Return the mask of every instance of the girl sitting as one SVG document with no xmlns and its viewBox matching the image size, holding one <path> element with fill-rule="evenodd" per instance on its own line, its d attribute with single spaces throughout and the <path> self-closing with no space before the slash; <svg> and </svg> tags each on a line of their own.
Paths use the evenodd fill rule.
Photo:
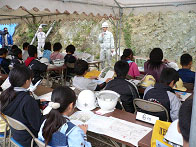
<svg viewBox="0 0 196 147">
<path fill-rule="evenodd" d="M 87 140 L 86 134 L 87 130 L 87 125 L 79 125 L 79 127 L 75 126 L 74 124 L 69 121 L 69 116 L 73 113 L 75 102 L 76 104 L 76 97 L 74 91 L 72 90 L 68 87 L 58 87 L 52 92 L 51 103 L 50 101 L 48 108 L 49 106 L 51 110 L 49 113 L 46 117 L 46 119 L 43 123 L 41 127 L 39 132 L 38 137 L 41 141 L 45 142 L 45 145 L 56 146 L 60 146 L 79 147 L 91 147 L 91 145 Z"/>
<path fill-rule="evenodd" d="M 128 75 L 132 77 L 133 78 L 135 78 L 141 75 L 140 74 L 137 64 L 134 62 L 133 53 L 134 52 L 130 49 L 126 49 L 123 51 L 123 55 L 121 56 L 121 60 L 124 60 L 128 62 L 129 66 L 129 68 Z"/>
</svg>

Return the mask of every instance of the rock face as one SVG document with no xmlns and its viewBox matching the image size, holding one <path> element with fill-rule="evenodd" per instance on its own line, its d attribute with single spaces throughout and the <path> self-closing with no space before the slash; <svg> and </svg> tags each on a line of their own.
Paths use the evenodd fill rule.
<svg viewBox="0 0 196 147">
<path fill-rule="evenodd" d="M 142 14 L 136 15 L 124 16 L 123 23 L 123 27 L 121 39 L 121 49 L 128 47 L 130 47 L 134 50 L 136 55 L 139 56 L 148 57 L 151 50 L 155 47 L 159 47 L 163 50 L 165 58 L 175 61 L 179 61 L 179 57 L 184 53 L 189 53 L 193 56 L 193 60 L 196 56 L 196 13 L 192 12 L 187 12 L 177 11 L 179 12 L 156 13 L 152 13 Z M 64 48 L 71 43 L 76 46 L 77 50 L 94 54 L 96 58 L 99 58 L 99 50 L 98 35 L 101 31 L 101 25 L 105 20 L 100 21 L 90 20 L 92 21 L 82 20 L 77 21 L 63 22 L 59 22 L 55 27 L 52 32 L 49 36 L 47 40 L 49 40 L 53 43 L 57 41 L 61 42 Z M 30 40 L 33 35 L 26 37 L 19 32 L 19 30 L 25 32 L 26 36 L 29 30 L 31 33 L 36 31 L 31 28 L 28 29 L 28 25 L 19 25 L 16 31 L 14 38 L 15 43 L 19 45 L 25 40 Z M 113 33 L 115 39 L 115 27 L 107 20 L 107 21 L 111 26 L 109 30 Z M 27 27 L 26 29 L 23 28 Z"/>
</svg>

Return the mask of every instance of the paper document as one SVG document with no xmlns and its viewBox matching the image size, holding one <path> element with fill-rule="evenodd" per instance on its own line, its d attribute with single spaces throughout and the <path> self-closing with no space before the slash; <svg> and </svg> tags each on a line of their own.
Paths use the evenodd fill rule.
<svg viewBox="0 0 196 147">
<path fill-rule="evenodd" d="M 29 88 L 27 89 L 32 92 L 36 90 L 37 86 L 39 85 L 42 80 L 40 80 L 34 85 L 31 83 Z"/>
<path fill-rule="evenodd" d="M 7 78 L 3 83 L 1 86 L 3 90 L 3 91 L 10 87 L 11 85 L 9 81 L 9 78 Z"/>
<path fill-rule="evenodd" d="M 114 75 L 114 71 L 109 70 L 106 74 L 104 78 L 99 77 L 98 80 L 105 82 L 108 78 L 113 78 Z"/>
<path fill-rule="evenodd" d="M 50 93 L 47 93 L 36 98 L 37 99 L 45 99 L 47 101 L 51 101 L 51 98 L 52 92 L 48 92 Z"/>
</svg>

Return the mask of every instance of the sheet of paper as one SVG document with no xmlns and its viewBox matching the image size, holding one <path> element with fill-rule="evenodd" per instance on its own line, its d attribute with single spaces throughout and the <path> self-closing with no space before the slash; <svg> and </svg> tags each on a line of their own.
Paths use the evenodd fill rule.
<svg viewBox="0 0 196 147">
<path fill-rule="evenodd" d="M 106 74 L 104 78 L 100 78 L 100 76 L 98 80 L 105 82 L 108 78 L 113 78 L 114 74 L 114 71 L 110 71 L 110 69 Z"/>
<path fill-rule="evenodd" d="M 9 83 L 9 78 L 7 78 L 1 86 L 3 90 L 5 90 L 11 86 L 10 81 Z"/>
<path fill-rule="evenodd" d="M 51 101 L 51 98 L 52 92 L 48 92 L 50 93 L 47 93 L 36 98 L 37 99 L 45 99 L 47 101 Z"/>
<path fill-rule="evenodd" d="M 192 93 L 187 93 L 184 95 L 180 95 L 181 99 L 179 100 L 184 101 L 190 96 L 191 96 Z"/>
<path fill-rule="evenodd" d="M 34 85 L 31 83 L 29 88 L 27 89 L 32 92 L 36 90 L 37 86 L 39 85 L 42 80 L 40 80 Z"/>
<path fill-rule="evenodd" d="M 132 144 L 135 146 L 138 146 L 138 142 L 153 129 L 146 127 L 133 123 L 119 119 L 112 117 L 111 118 L 113 119 L 112 123 L 107 131 L 105 135 L 121 140 Z"/>
</svg>

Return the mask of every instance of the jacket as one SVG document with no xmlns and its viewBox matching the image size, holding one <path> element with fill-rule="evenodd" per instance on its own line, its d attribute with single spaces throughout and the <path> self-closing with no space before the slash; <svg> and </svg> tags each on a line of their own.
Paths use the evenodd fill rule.
<svg viewBox="0 0 196 147">
<path fill-rule="evenodd" d="M 41 78 L 42 80 L 41 74 L 45 72 L 46 72 L 47 68 L 47 65 L 43 64 L 45 63 L 42 63 L 33 57 L 29 57 L 25 62 L 25 65 L 29 67 L 33 72 L 33 78 L 32 82 L 33 84 L 37 83 Z"/>
<path fill-rule="evenodd" d="M 8 33 L 9 34 L 1 35 L 0 38 L 0 43 L 3 47 L 5 44 L 5 38 L 3 38 L 7 36 L 7 41 L 8 45 L 13 45 L 13 41 L 12 36 Z"/>
<path fill-rule="evenodd" d="M 9 74 L 10 70 L 9 68 L 10 62 L 10 60 L 5 58 L 0 57 L 0 65 L 2 69 L 0 70 L 5 74 Z"/>
<path fill-rule="evenodd" d="M 19 121 L 28 127 L 33 134 L 37 137 L 38 135 L 39 129 L 44 119 L 40 111 L 38 104 L 33 97 L 31 97 L 28 91 L 18 91 L 20 92 L 16 92 L 16 96 L 14 100 L 9 103 L 2 112 L 2 113 L 11 117 Z M 11 131 L 14 139 L 19 142 L 22 146 L 26 147 L 30 147 L 32 137 L 31 136 L 27 131 L 18 131 L 12 128 L 11 127 Z"/>
<path fill-rule="evenodd" d="M 110 49 L 114 49 L 114 38 L 112 33 L 108 31 L 101 33 L 99 35 L 98 41 L 99 40 L 100 45 L 101 49 L 105 50 Z M 104 33 L 104 36 L 101 35 Z"/>
<path fill-rule="evenodd" d="M 179 75 L 183 82 L 190 83 L 194 83 L 195 81 L 195 72 L 194 72 L 189 69 L 179 69 L 178 71 Z"/>
<path fill-rule="evenodd" d="M 120 98 L 123 106 L 127 112 L 135 113 L 134 112 L 133 99 L 138 98 L 139 98 L 139 95 L 137 89 L 133 84 L 126 80 L 122 78 L 118 78 L 118 77 L 114 79 L 107 83 L 106 88 L 105 86 L 105 90 L 111 90 L 117 92 L 119 95 L 120 93 Z M 118 107 L 119 103 L 117 106 L 118 109 L 119 105 Z"/>
<path fill-rule="evenodd" d="M 179 99 L 174 92 L 172 88 L 167 85 L 166 85 L 162 83 L 157 83 L 153 86 L 155 87 L 148 87 L 144 92 L 144 99 L 150 101 L 158 103 L 164 106 L 167 110 L 172 121 L 178 119 L 178 112 L 180 108 L 181 104 L 181 103 Z M 165 115 L 162 112 L 151 114 L 160 117 L 161 120 L 166 120 Z"/>
<path fill-rule="evenodd" d="M 87 143 L 87 138 L 83 131 L 78 127 L 73 124 L 68 120 L 67 120 L 68 122 L 64 124 L 60 127 L 59 131 L 55 132 L 52 136 L 52 140 L 48 144 L 53 146 L 54 142 L 57 144 L 57 143 L 60 145 L 55 145 L 56 146 L 73 147 L 91 147 L 91 145 L 88 141 Z M 45 140 L 42 135 L 43 131 L 43 126 L 44 128 L 45 120 L 41 126 L 38 136 L 39 140 L 43 141 Z M 56 137 L 54 134 L 59 132 L 67 136 L 65 137 L 64 137 L 62 141 L 60 135 L 56 135 Z M 68 117 L 66 116 L 65 116 L 63 117 Z M 66 131 L 69 130 L 68 132 Z M 54 137 L 56 138 L 53 138 Z"/>
<path fill-rule="evenodd" d="M 46 58 L 50 61 L 48 62 L 51 62 L 51 57 L 50 59 L 51 51 L 49 50 L 44 50 L 42 58 Z"/>
</svg>

